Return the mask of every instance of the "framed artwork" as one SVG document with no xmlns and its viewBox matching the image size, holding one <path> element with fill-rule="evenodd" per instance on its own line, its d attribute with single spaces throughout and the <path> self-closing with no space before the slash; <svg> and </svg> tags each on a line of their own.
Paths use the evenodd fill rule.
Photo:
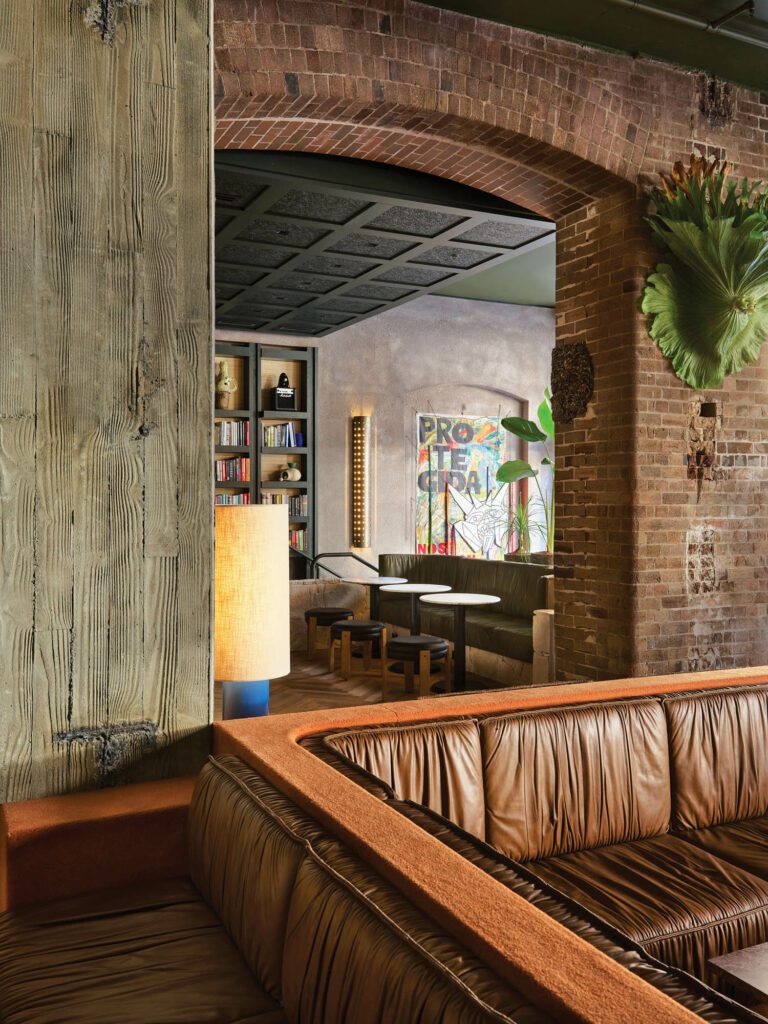
<svg viewBox="0 0 768 1024">
<path fill-rule="evenodd" d="M 417 414 L 416 553 L 452 554 L 501 560 L 508 549 L 511 493 L 509 485 L 496 482 L 496 471 L 506 458 L 507 437 L 498 417 L 424 414 Z"/>
</svg>

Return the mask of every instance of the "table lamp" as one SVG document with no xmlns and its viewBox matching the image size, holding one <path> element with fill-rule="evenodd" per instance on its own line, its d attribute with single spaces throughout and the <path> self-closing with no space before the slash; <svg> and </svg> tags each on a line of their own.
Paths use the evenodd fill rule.
<svg viewBox="0 0 768 1024">
<path fill-rule="evenodd" d="M 215 679 L 222 681 L 223 719 L 252 717 L 269 714 L 269 680 L 287 674 L 290 670 L 288 505 L 255 505 L 250 506 L 218 506 L 215 511 L 215 594 L 214 663 Z"/>
</svg>

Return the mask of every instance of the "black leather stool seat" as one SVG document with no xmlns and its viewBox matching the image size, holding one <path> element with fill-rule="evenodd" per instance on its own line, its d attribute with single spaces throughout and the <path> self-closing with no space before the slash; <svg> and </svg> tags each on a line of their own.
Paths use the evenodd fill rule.
<svg viewBox="0 0 768 1024">
<path fill-rule="evenodd" d="M 429 651 L 431 660 L 435 660 L 446 656 L 448 651 L 448 644 L 444 639 L 433 636 L 420 634 L 416 635 L 399 636 L 391 640 L 387 645 L 387 657 L 407 661 L 418 662 L 421 651 Z"/>
<path fill-rule="evenodd" d="M 357 620 L 351 619 L 347 621 L 336 621 L 331 626 L 331 637 L 335 640 L 340 640 L 344 633 L 349 633 L 353 642 L 359 642 L 379 639 L 385 626 L 384 622 L 373 620 Z"/>
<path fill-rule="evenodd" d="M 337 607 L 318 607 L 309 609 L 304 613 L 305 622 L 309 622 L 310 618 L 314 618 L 318 626 L 325 627 L 330 626 L 335 622 L 352 618 L 354 613 L 352 609 Z"/>
</svg>

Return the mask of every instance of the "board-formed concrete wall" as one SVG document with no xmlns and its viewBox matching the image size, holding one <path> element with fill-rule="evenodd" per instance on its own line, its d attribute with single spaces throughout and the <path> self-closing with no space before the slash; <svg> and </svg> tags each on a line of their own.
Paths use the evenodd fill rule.
<svg viewBox="0 0 768 1024">
<path fill-rule="evenodd" d="M 534 415 L 549 382 L 551 355 L 555 340 L 554 310 L 434 296 L 423 297 L 318 340 L 318 418 L 317 493 L 319 550 L 345 550 L 351 548 L 350 483 L 351 416 L 368 413 L 373 419 L 373 470 L 371 547 L 358 552 L 367 559 L 385 552 L 414 552 L 415 530 L 417 413 L 484 415 Z M 535 466 L 542 453 L 532 445 L 530 455 Z"/>
<path fill-rule="evenodd" d="M 211 484 L 211 347 L 209 265 L 209 0 L 153 0 L 139 5 L 4 0 L 0 20 L 0 657 L 0 801 L 193 770 L 206 752 L 210 694 Z"/>
</svg>

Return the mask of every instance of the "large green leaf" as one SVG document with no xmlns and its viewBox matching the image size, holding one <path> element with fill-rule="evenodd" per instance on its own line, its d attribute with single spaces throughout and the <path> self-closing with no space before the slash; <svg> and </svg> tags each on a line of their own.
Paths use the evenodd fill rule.
<svg viewBox="0 0 768 1024">
<path fill-rule="evenodd" d="M 501 420 L 503 426 L 507 431 L 529 443 L 542 442 L 547 440 L 547 436 L 533 421 L 517 417 L 507 417 Z"/>
<path fill-rule="evenodd" d="M 537 412 L 538 419 L 542 429 L 550 439 L 554 440 L 554 422 L 550 402 L 547 395 L 538 407 Z"/>
<path fill-rule="evenodd" d="M 739 218 L 712 217 L 706 209 L 696 209 L 697 223 L 657 216 L 657 238 L 661 234 L 671 257 L 649 276 L 642 303 L 642 310 L 651 315 L 650 334 L 671 362 L 676 374 L 695 389 L 719 388 L 725 375 L 736 372 L 757 359 L 762 343 L 768 335 L 768 242 L 765 216 L 760 212 L 753 212 Z"/>
<path fill-rule="evenodd" d="M 497 471 L 496 478 L 499 482 L 513 483 L 525 478 L 529 478 L 537 476 L 537 471 L 532 468 L 529 463 L 522 460 L 512 460 L 504 463 Z"/>
</svg>

